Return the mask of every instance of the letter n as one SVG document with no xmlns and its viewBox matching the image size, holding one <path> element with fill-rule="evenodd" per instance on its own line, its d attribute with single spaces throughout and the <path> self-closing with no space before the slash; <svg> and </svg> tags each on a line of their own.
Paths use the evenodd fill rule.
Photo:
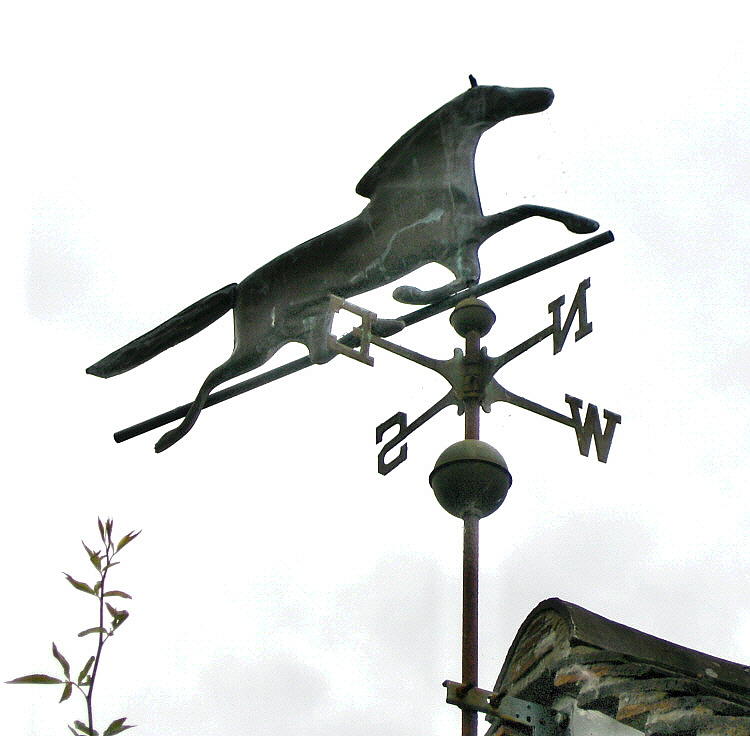
<svg viewBox="0 0 750 736">
<path fill-rule="evenodd" d="M 563 325 L 562 320 L 561 309 L 565 302 L 565 296 L 560 296 L 548 305 L 548 310 L 553 316 L 553 354 L 557 354 L 562 350 L 564 343 L 571 328 L 577 312 L 579 326 L 574 334 L 576 342 L 593 331 L 593 324 L 587 320 L 586 290 L 590 287 L 590 278 L 586 278 L 578 287 L 569 312 Z"/>
<path fill-rule="evenodd" d="M 581 410 L 584 404 L 580 399 L 566 394 L 565 399 L 571 409 L 571 424 L 576 432 L 580 453 L 585 456 L 589 455 L 592 437 L 596 448 L 597 457 L 600 462 L 606 463 L 611 446 L 616 425 L 621 423 L 621 416 L 606 409 L 602 412 L 607 424 L 602 432 L 598 409 L 593 403 L 588 405 L 585 420 L 581 421 Z"/>
</svg>

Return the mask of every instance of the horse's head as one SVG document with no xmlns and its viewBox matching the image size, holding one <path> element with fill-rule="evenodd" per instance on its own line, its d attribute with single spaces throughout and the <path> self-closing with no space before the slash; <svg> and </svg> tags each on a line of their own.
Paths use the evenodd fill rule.
<svg viewBox="0 0 750 736">
<path fill-rule="evenodd" d="M 479 125 L 486 129 L 509 117 L 540 112 L 548 108 L 554 99 L 554 94 L 551 89 L 543 87 L 525 88 L 513 88 L 498 86 L 473 86 L 450 103 L 464 125 Z"/>
<path fill-rule="evenodd" d="M 464 178 L 464 189 L 478 195 L 474 178 L 473 157 L 477 142 L 482 134 L 497 123 L 509 117 L 543 111 L 550 106 L 554 97 L 552 90 L 545 88 L 512 88 L 497 86 L 475 86 L 473 78 L 472 87 L 425 118 L 406 133 L 374 164 L 357 185 L 357 193 L 368 198 L 372 197 L 376 188 L 385 181 L 413 177 L 415 170 L 414 161 L 420 157 L 422 167 L 421 176 L 428 176 L 431 170 L 435 179 L 445 180 L 446 152 L 460 151 L 471 156 L 462 162 L 463 169 L 459 172 Z M 427 165 L 428 158 L 434 162 L 434 168 Z M 454 174 L 453 183 L 458 184 Z"/>
</svg>

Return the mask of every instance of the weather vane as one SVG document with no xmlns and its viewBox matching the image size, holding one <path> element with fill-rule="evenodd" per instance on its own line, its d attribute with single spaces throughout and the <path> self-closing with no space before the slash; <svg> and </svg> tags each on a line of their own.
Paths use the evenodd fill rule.
<svg viewBox="0 0 750 736">
<path fill-rule="evenodd" d="M 592 219 L 549 207 L 525 204 L 491 215 L 483 215 L 473 165 L 480 135 L 505 118 L 544 111 L 554 101 L 551 89 L 481 86 L 470 76 L 471 87 L 404 133 L 361 179 L 355 190 L 370 201 L 358 216 L 281 254 L 238 283 L 232 283 L 196 302 L 165 322 L 89 367 L 86 372 L 106 378 L 130 370 L 202 330 L 231 309 L 234 316 L 234 348 L 229 359 L 209 373 L 193 401 L 114 434 L 119 442 L 182 418 L 181 422 L 156 442 L 157 453 L 169 448 L 193 427 L 202 409 L 315 364 L 326 363 L 340 353 L 372 366 L 371 346 L 377 346 L 439 373 L 450 385 L 448 392 L 412 423 L 399 411 L 376 428 L 379 473 L 386 475 L 407 458 L 406 438 L 447 406 L 455 406 L 465 420 L 465 438 L 442 452 L 429 479 L 440 505 L 464 521 L 462 683 L 446 681 L 449 702 L 462 708 L 462 736 L 476 736 L 477 711 L 513 723 L 522 717 L 535 736 L 558 733 L 562 724 L 539 706 L 477 688 L 478 650 L 478 521 L 501 506 L 512 480 L 503 455 L 479 438 L 480 408 L 488 413 L 495 402 L 507 402 L 574 429 L 580 453 L 588 456 L 593 441 L 598 460 L 606 463 L 620 415 L 604 409 L 604 429 L 598 408 L 574 396 L 565 395 L 566 412 L 554 410 L 507 390 L 495 377 L 502 367 L 549 337 L 554 355 L 561 351 L 575 323 L 575 341 L 592 333 L 586 299 L 591 279 L 580 281 L 565 313 L 565 295 L 548 302 L 549 323 L 529 338 L 494 358 L 480 344 L 496 320 L 489 305 L 477 298 L 614 241 L 610 230 L 480 284 L 479 246 L 492 235 L 531 216 L 556 220 L 576 234 L 594 233 L 600 226 Z M 349 300 L 393 282 L 429 263 L 439 263 L 454 273 L 453 281 L 425 292 L 413 286 L 396 287 L 392 297 L 401 303 L 424 306 L 393 319 L 383 319 Z M 452 358 L 440 361 L 388 340 L 407 327 L 452 308 L 451 325 L 465 341 L 465 350 L 455 349 Z M 306 345 L 309 355 L 226 388 L 215 390 L 223 383 L 262 366 L 280 348 L 291 341 Z M 338 340 L 331 332 L 334 315 L 343 309 L 358 315 L 362 324 Z M 385 434 L 394 428 L 397 433 L 384 443 Z"/>
</svg>

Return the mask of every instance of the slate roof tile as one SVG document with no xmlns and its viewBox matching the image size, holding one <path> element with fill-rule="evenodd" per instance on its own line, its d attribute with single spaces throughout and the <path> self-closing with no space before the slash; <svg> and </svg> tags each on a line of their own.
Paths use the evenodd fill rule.
<svg viewBox="0 0 750 736">
<path fill-rule="evenodd" d="M 580 607 L 557 599 L 549 599 L 535 608 L 521 627 L 509 651 L 494 690 L 551 707 L 566 696 L 574 698 L 578 708 L 601 713 L 649 736 L 750 736 L 750 668 L 683 647 L 609 620 Z M 516 736 L 506 729 L 506 736 Z"/>
</svg>

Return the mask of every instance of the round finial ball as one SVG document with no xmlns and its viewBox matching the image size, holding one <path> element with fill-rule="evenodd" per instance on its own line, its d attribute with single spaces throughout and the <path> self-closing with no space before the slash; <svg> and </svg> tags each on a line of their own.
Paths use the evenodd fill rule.
<svg viewBox="0 0 750 736">
<path fill-rule="evenodd" d="M 498 509 L 505 499 L 512 480 L 507 464 L 501 454 L 489 444 L 479 440 L 463 440 L 453 444 L 441 453 L 429 478 L 430 484 L 440 505 L 449 513 L 460 518 L 472 515 L 481 518 L 489 515 Z"/>
<path fill-rule="evenodd" d="M 481 338 L 487 335 L 494 324 L 496 319 L 494 312 L 485 302 L 474 297 L 470 297 L 459 302 L 454 309 L 450 317 L 450 323 L 460 336 L 465 337 L 472 331 L 478 332 Z"/>
</svg>

